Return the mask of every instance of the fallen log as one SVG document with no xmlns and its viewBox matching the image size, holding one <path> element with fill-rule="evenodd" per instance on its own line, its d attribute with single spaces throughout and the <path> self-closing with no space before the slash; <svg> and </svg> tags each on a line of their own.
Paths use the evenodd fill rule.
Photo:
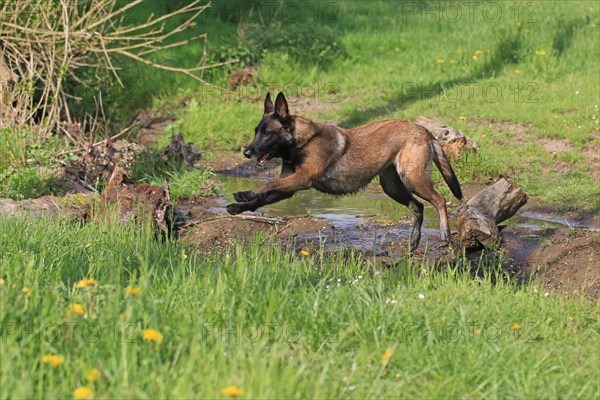
<svg viewBox="0 0 600 400">
<path fill-rule="evenodd" d="M 63 197 L 45 196 L 34 199 L 28 199 L 19 201 L 11 199 L 0 199 L 0 217 L 5 216 L 17 216 L 28 215 L 34 218 L 59 218 L 69 220 L 85 220 L 89 214 L 92 204 L 96 197 L 95 193 L 85 193 L 83 194 L 70 194 Z"/>
<path fill-rule="evenodd" d="M 428 129 L 440 143 L 446 155 L 452 159 L 457 160 L 461 158 L 466 153 L 470 151 L 478 152 L 478 147 L 474 141 L 468 137 L 461 131 L 447 125 L 438 120 L 420 116 L 416 123 Z"/>
<path fill-rule="evenodd" d="M 513 216 L 527 201 L 528 197 L 516 183 L 509 179 L 501 178 L 495 183 L 487 187 L 466 201 L 459 207 L 456 225 L 460 243 L 464 248 L 494 247 L 499 243 L 500 239 L 498 224 Z"/>
</svg>

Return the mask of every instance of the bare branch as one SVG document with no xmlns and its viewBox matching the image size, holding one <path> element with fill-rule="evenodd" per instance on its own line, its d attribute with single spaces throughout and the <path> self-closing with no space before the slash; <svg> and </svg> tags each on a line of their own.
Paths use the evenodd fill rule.
<svg viewBox="0 0 600 400">
<path fill-rule="evenodd" d="M 3 69 L 0 79 L 0 129 L 25 125 L 40 132 L 39 140 L 43 141 L 52 130 L 64 134 L 63 122 L 71 123 L 73 118 L 72 108 L 77 98 L 68 92 L 67 80 L 83 85 L 89 84 L 96 85 L 102 82 L 124 86 L 113 57 L 118 55 L 158 69 L 184 74 L 203 84 L 216 87 L 203 78 L 203 71 L 233 63 L 237 60 L 207 65 L 206 49 L 207 33 L 190 35 L 185 39 L 173 41 L 173 37 L 195 26 L 199 15 L 212 5 L 204 0 L 194 0 L 167 14 L 158 17 L 152 16 L 140 23 L 125 23 L 127 13 L 148 0 L 133 0 L 127 4 L 118 7 L 117 0 L 91 0 L 82 8 L 79 1 L 63 0 L 52 2 L 39 2 L 27 0 L 10 0 L 0 5 L 0 65 Z M 184 67 L 155 61 L 151 56 L 162 51 L 190 44 L 200 40 L 203 46 L 201 58 L 196 66 Z M 185 16 L 184 20 L 171 30 L 165 32 L 165 25 L 171 20 Z M 86 80 L 84 70 L 90 71 L 94 79 Z"/>
</svg>

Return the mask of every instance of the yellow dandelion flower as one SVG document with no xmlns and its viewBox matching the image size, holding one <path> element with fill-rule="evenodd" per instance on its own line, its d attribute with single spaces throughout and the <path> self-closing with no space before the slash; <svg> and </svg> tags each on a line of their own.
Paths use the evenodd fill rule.
<svg viewBox="0 0 600 400">
<path fill-rule="evenodd" d="M 482 50 L 476 50 L 475 53 L 476 55 L 480 55 L 484 53 L 483 52 Z"/>
<path fill-rule="evenodd" d="M 94 368 L 91 368 L 86 374 L 86 379 L 90 381 L 95 381 L 99 379 L 101 375 L 101 373 L 98 369 Z"/>
<path fill-rule="evenodd" d="M 245 396 L 245 392 L 241 389 L 235 386 L 229 386 L 222 389 L 221 388 L 221 392 L 223 395 L 227 395 L 231 397 L 240 397 Z"/>
<path fill-rule="evenodd" d="M 517 322 L 515 322 L 515 324 L 514 322 L 510 328 L 512 330 L 517 330 L 521 329 L 521 325 Z"/>
<path fill-rule="evenodd" d="M 63 357 L 56 355 L 44 355 L 42 358 L 42 362 L 46 364 L 48 364 L 56 368 L 64 363 L 64 361 Z"/>
<path fill-rule="evenodd" d="M 478 56 L 477 55 L 473 55 L 472 58 L 472 60 L 478 60 Z"/>
<path fill-rule="evenodd" d="M 482 331 L 480 330 L 482 329 L 475 329 L 474 332 L 476 335 L 480 335 Z"/>
<path fill-rule="evenodd" d="M 454 64 L 455 62 L 455 60 L 450 60 L 450 64 Z"/>
<path fill-rule="evenodd" d="M 77 400 L 87 400 L 94 399 L 94 394 L 92 390 L 88 387 L 79 387 L 75 389 L 74 394 L 74 399 Z"/>
<path fill-rule="evenodd" d="M 75 287 L 79 289 L 80 288 L 84 288 L 90 286 L 95 286 L 99 283 L 94 279 L 91 279 L 87 278 L 79 281 L 77 283 Z"/>
<path fill-rule="evenodd" d="M 518 75 L 521 74 L 522 71 L 518 69 L 516 69 L 515 68 L 514 73 Z"/>
<path fill-rule="evenodd" d="M 593 11 L 593 8 L 591 7 L 589 7 L 588 11 L 591 12 Z"/>
<path fill-rule="evenodd" d="M 309 254 L 309 251 L 305 250 L 301 250 L 300 253 L 301 255 L 305 257 L 309 256 L 310 252 Z"/>
<path fill-rule="evenodd" d="M 459 115 L 459 120 L 466 121 L 467 119 L 467 117 L 463 115 L 461 115 L 460 117 Z"/>
<path fill-rule="evenodd" d="M 149 341 L 153 341 L 159 344 L 163 341 L 163 336 L 160 331 L 153 329 L 147 329 L 143 330 L 142 335 L 143 340 Z"/>
<path fill-rule="evenodd" d="M 539 56 L 543 56 L 547 54 L 546 53 L 544 50 L 537 50 L 536 49 L 535 54 Z"/>
<path fill-rule="evenodd" d="M 335 41 L 333 42 L 332 43 L 333 48 L 334 47 L 337 46 L 337 42 Z"/>
<path fill-rule="evenodd" d="M 67 312 L 67 316 L 71 316 L 73 312 L 74 313 L 80 315 L 81 315 L 85 314 L 85 310 L 83 306 L 81 304 L 75 303 L 68 308 Z"/>
<path fill-rule="evenodd" d="M 130 295 L 133 296 L 137 295 L 141 293 L 141 288 L 133 287 L 129 286 L 125 288 L 125 292 Z"/>
<path fill-rule="evenodd" d="M 400 48 L 396 47 L 395 50 L 395 52 L 399 52 L 400 50 Z"/>
<path fill-rule="evenodd" d="M 0 285 L 1 287 L 4 283 L 4 279 L 2 278 L 0 278 Z"/>
<path fill-rule="evenodd" d="M 438 59 L 437 58 L 436 63 L 441 63 L 439 64 L 444 63 L 445 63 L 445 60 L 443 59 Z"/>
<path fill-rule="evenodd" d="M 23 286 L 22 291 L 26 296 L 31 296 L 31 292 L 32 293 L 30 289 L 26 287 L 24 287 Z"/>
<path fill-rule="evenodd" d="M 389 347 L 388 347 L 381 358 L 381 363 L 386 363 L 392 355 L 393 352 L 391 348 Z"/>
</svg>

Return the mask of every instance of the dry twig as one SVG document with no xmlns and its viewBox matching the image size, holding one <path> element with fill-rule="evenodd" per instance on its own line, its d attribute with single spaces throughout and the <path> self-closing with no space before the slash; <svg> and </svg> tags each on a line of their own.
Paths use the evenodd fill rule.
<svg viewBox="0 0 600 400">
<path fill-rule="evenodd" d="M 66 132 L 59 127 L 62 122 L 71 123 L 72 115 L 71 109 L 76 99 L 68 93 L 64 83 L 71 81 L 84 85 L 98 86 L 100 82 L 114 79 L 115 83 L 123 86 L 115 56 L 126 58 L 163 70 L 182 73 L 206 85 L 211 85 L 201 76 L 204 70 L 217 67 L 237 61 L 206 65 L 206 34 L 195 35 L 183 40 L 173 40 L 173 36 L 194 27 L 198 16 L 212 5 L 204 0 L 194 0 L 165 15 L 158 17 L 151 16 L 147 21 L 135 24 L 125 23 L 125 17 L 135 7 L 142 5 L 146 0 L 133 0 L 129 4 L 118 6 L 116 0 L 93 0 L 89 1 L 63 0 L 53 2 L 24 0 L 3 1 L 0 7 L 0 129 L 26 126 L 37 130 L 41 142 L 53 131 Z M 201 65 L 191 67 L 173 66 L 148 58 L 151 54 L 185 45 L 198 40 L 203 48 Z M 166 23 L 185 15 L 184 21 L 169 31 L 165 30 Z M 83 71 L 92 71 L 86 76 Z"/>
</svg>

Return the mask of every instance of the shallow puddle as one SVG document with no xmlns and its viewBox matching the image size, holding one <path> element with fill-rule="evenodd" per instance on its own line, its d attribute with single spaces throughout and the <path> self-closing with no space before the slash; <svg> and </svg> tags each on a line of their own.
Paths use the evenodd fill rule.
<svg viewBox="0 0 600 400">
<path fill-rule="evenodd" d="M 322 193 L 316 190 L 309 190 L 298 192 L 291 198 L 261 208 L 256 212 L 267 217 L 282 217 L 303 216 L 307 215 L 324 219 L 339 227 L 346 226 L 354 226 L 370 222 L 407 224 L 408 229 L 412 225 L 413 215 L 406 207 L 395 202 L 383 193 L 379 185 L 372 183 L 365 190 L 350 196 L 333 196 Z M 565 218 L 522 210 L 504 224 L 519 226 L 534 231 L 545 229 L 566 227 L 590 230 L 598 230 L 599 228 Z M 215 211 L 224 212 L 225 205 L 233 201 L 233 192 L 253 190 L 264 184 L 264 180 L 247 177 L 239 177 L 227 175 L 219 175 L 219 179 L 225 190 L 222 203 Z M 425 201 L 425 210 L 423 228 L 431 233 L 437 231 L 439 220 L 436 211 Z M 448 210 L 450 218 L 454 216 L 459 205 L 454 198 Z"/>
<path fill-rule="evenodd" d="M 291 198 L 264 207 L 258 210 L 262 215 L 269 217 L 287 217 L 308 215 L 325 219 L 337 225 L 354 225 L 371 221 L 395 223 L 407 223 L 412 224 L 413 215 L 406 207 L 395 202 L 382 192 L 378 185 L 371 184 L 363 192 L 350 196 L 334 196 L 325 194 L 315 190 L 309 190 L 298 192 Z M 219 180 L 225 188 L 224 198 L 229 202 L 233 202 L 233 192 L 252 190 L 265 183 L 254 179 L 225 176 L 220 176 Z M 424 228 L 436 228 L 438 217 L 436 211 L 432 208 L 426 206 L 424 220 Z"/>
</svg>

